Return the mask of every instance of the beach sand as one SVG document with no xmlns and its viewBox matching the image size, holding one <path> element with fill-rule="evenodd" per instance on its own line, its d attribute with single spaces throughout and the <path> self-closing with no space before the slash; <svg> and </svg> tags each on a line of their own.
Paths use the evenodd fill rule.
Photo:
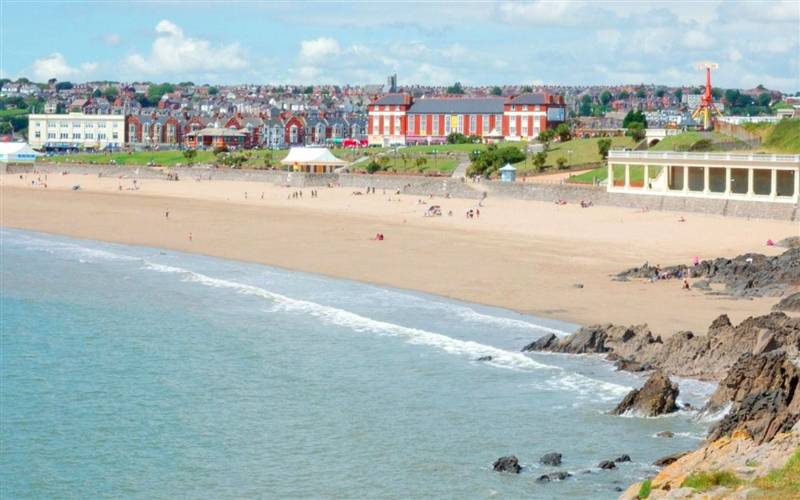
<svg viewBox="0 0 800 500">
<path fill-rule="evenodd" d="M 0 175 L 0 222 L 3 226 L 127 244 L 135 244 L 255 262 L 377 284 L 412 289 L 576 323 L 648 323 L 657 335 L 688 329 L 703 333 L 712 320 L 724 312 L 737 322 L 750 315 L 768 313 L 776 298 L 740 300 L 683 290 L 677 280 L 653 283 L 612 281 L 613 274 L 648 261 L 652 264 L 690 263 L 694 255 L 704 259 L 755 251 L 775 255 L 783 250 L 765 246 L 767 239 L 777 240 L 800 233 L 796 222 L 755 220 L 688 213 L 646 212 L 626 208 L 565 206 L 528 201 L 487 198 L 478 218 L 466 219 L 465 211 L 476 206 L 473 200 L 434 198 L 420 201 L 420 197 L 386 192 L 357 196 L 348 188 L 319 188 L 319 198 L 312 198 L 306 187 L 300 200 L 289 197 L 296 189 L 248 181 L 140 180 L 138 190 L 131 190 L 133 181 L 84 175 L 48 175 L 47 187 L 30 185 L 37 176 Z M 444 217 L 422 217 L 430 204 L 441 205 Z M 385 241 L 373 240 L 378 232 L 385 234 Z M 79 192 L 70 188 L 80 183 Z"/>
</svg>

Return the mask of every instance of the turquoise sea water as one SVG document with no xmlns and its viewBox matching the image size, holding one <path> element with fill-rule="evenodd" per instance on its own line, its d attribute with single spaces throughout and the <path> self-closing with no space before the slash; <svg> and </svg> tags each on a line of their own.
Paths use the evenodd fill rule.
<svg viewBox="0 0 800 500">
<path fill-rule="evenodd" d="M 567 334 L 576 326 L 426 295 L 208 257 L 2 229 L 0 385 L 0 491 L 2 498 L 323 498 L 484 498 L 615 498 L 619 488 L 657 471 L 649 463 L 665 454 L 696 447 L 708 424 L 690 412 L 657 419 L 615 417 L 604 414 L 642 379 L 614 371 L 610 364 L 592 357 L 519 353 L 521 346 L 546 333 Z M 559 469 L 536 463 L 548 451 L 561 451 L 570 479 L 545 484 L 536 482 L 538 475 Z M 497 457 L 515 453 L 527 469 L 517 476 L 494 473 L 490 466 Z M 698 404 L 707 397 L 712 386 L 683 380 L 682 399 Z M 613 471 L 598 471 L 596 464 L 626 452 L 634 459 Z M 679 433 L 673 440 L 653 437 L 661 429 Z M 482 356 L 493 356 L 490 362 L 475 361 Z"/>
</svg>

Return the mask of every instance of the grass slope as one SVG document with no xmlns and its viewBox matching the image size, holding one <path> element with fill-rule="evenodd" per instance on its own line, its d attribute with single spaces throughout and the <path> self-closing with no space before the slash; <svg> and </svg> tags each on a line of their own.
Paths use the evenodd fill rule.
<svg viewBox="0 0 800 500">
<path fill-rule="evenodd" d="M 784 119 L 774 125 L 767 135 L 765 140 L 762 144 L 761 150 L 774 153 L 800 153 L 800 119 L 795 118 L 791 119 Z"/>
</svg>

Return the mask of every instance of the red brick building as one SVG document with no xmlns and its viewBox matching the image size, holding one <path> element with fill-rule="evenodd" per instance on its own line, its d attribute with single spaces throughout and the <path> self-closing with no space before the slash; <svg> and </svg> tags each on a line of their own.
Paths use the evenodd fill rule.
<svg viewBox="0 0 800 500">
<path fill-rule="evenodd" d="M 376 100 L 368 106 L 368 134 L 369 144 L 383 145 L 398 144 L 443 143 L 449 134 L 456 132 L 469 136 L 477 136 L 483 140 L 498 139 L 512 140 L 533 139 L 542 131 L 556 126 L 566 120 L 566 110 L 562 96 L 537 93 L 527 93 L 508 98 L 497 97 L 479 98 L 451 97 L 413 99 L 407 94 L 388 94 Z"/>
</svg>

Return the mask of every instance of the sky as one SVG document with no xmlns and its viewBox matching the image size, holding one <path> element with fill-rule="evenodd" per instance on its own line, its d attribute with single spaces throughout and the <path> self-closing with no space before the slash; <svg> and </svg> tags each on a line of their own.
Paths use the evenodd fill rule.
<svg viewBox="0 0 800 500">
<path fill-rule="evenodd" d="M 539 84 L 587 85 L 594 84 L 626 84 L 701 85 L 705 76 L 694 66 L 701 61 L 717 62 L 713 85 L 728 88 L 752 88 L 759 84 L 787 92 L 800 91 L 800 0 L 746 2 L 742 1 L 663 1 L 397 2 L 335 2 L 195 1 L 165 2 L 0 0 L 0 75 L 7 78 L 26 77 L 39 82 L 52 78 L 77 82 L 96 80 L 212 83 L 217 84 L 353 84 L 384 83 L 388 74 L 397 73 L 399 85 L 417 84 L 446 85 L 459 81 L 466 85 Z"/>
</svg>

